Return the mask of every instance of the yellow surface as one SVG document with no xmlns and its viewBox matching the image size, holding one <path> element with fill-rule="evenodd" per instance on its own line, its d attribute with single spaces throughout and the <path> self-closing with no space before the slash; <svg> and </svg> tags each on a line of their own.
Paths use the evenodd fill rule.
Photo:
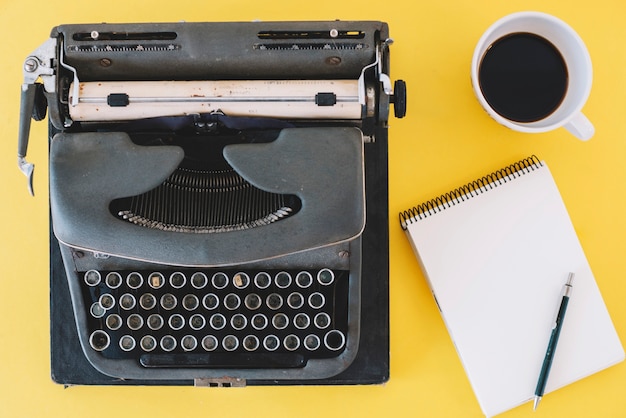
<svg viewBox="0 0 626 418">
<path fill-rule="evenodd" d="M 378 0 L 317 0 L 313 2 L 228 0 L 223 2 L 146 0 L 91 2 L 36 0 L 0 0 L 1 55 L 0 60 L 0 160 L 2 201 L 0 267 L 0 417 L 164 417 L 191 416 L 346 417 L 357 416 L 478 417 L 482 414 L 407 241 L 397 224 L 397 212 L 532 153 L 548 161 L 620 336 L 626 341 L 626 262 L 624 239 L 626 232 L 626 162 L 626 4 L 621 0 L 570 1 L 558 0 L 529 0 L 489 1 L 465 0 L 382 2 Z M 392 78 L 405 78 L 409 88 L 408 118 L 390 122 L 391 378 L 386 385 L 363 387 L 256 387 L 222 390 L 181 387 L 74 387 L 66 389 L 53 383 L 49 378 L 47 132 L 46 123 L 33 124 L 28 158 L 37 165 L 35 177 L 36 198 L 28 196 L 25 179 L 16 166 L 16 144 L 22 61 L 46 38 L 53 26 L 64 23 L 141 21 L 284 20 L 336 19 L 371 19 L 388 21 L 395 43 L 392 47 Z M 584 112 L 596 126 L 596 136 L 586 144 L 575 139 L 563 129 L 537 136 L 512 132 L 494 122 L 481 109 L 471 91 L 469 72 L 472 51 L 482 32 L 497 18 L 515 11 L 535 9 L 557 15 L 575 28 L 588 45 L 594 66 L 594 85 Z M 500 416 L 505 417 L 618 417 L 626 415 L 626 362 L 546 396 L 536 413 L 529 403 Z"/>
</svg>

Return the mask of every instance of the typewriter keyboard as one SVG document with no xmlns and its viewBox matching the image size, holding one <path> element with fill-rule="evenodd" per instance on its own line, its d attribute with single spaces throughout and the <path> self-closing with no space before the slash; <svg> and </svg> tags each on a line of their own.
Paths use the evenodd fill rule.
<svg viewBox="0 0 626 418">
<path fill-rule="evenodd" d="M 89 343 L 92 349 L 111 359 L 137 359 L 144 367 L 235 367 L 239 368 L 302 367 L 309 358 L 328 358 L 337 356 L 345 349 L 347 332 L 348 290 L 348 271 L 324 269 L 314 270 L 282 270 L 250 271 L 220 270 L 135 271 L 103 271 L 91 270 L 81 273 L 84 303 L 88 310 Z"/>
</svg>

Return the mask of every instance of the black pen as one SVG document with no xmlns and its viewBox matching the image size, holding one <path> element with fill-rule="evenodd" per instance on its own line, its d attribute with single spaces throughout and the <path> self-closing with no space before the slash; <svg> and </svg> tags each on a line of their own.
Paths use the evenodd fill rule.
<svg viewBox="0 0 626 418">
<path fill-rule="evenodd" d="M 534 409 L 536 409 L 543 395 L 554 356 L 565 315 L 572 290 L 574 274 L 570 272 L 566 283 L 564 287 L 560 307 L 554 324 L 552 328 L 551 334 L 541 370 L 535 392 L 534 405 Z"/>
</svg>

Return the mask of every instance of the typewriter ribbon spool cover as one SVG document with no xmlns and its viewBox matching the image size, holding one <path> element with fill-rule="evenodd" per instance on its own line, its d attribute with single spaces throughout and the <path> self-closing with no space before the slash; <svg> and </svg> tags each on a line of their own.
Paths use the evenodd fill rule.
<svg viewBox="0 0 626 418">
<path fill-rule="evenodd" d="M 30 121 L 49 117 L 51 236 L 51 343 L 53 380 L 66 384 L 197 384 L 201 385 L 381 383 L 387 380 L 389 371 L 388 296 L 387 121 L 391 104 L 397 117 L 405 116 L 406 102 L 404 82 L 389 80 L 388 29 L 384 22 L 281 22 L 63 25 L 53 29 L 51 37 L 25 60 L 17 163 L 32 184 L 33 165 L 26 160 Z"/>
</svg>

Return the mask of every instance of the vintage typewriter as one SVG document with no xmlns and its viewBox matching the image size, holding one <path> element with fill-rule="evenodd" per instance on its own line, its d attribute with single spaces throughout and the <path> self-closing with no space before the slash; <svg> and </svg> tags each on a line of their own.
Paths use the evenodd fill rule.
<svg viewBox="0 0 626 418">
<path fill-rule="evenodd" d="M 25 59 L 17 165 L 27 175 L 32 194 L 33 165 L 25 160 L 31 120 L 49 119 L 49 182 L 51 217 L 51 343 L 53 380 L 66 384 L 190 384 L 216 386 L 256 384 L 339 384 L 384 382 L 388 377 L 388 264 L 387 131 L 391 103 L 396 117 L 405 116 L 407 91 L 401 79 L 392 84 L 389 75 L 389 35 L 386 23 L 363 21 L 318 22 L 175 23 L 153 24 L 73 24 L 54 27 L 50 38 Z"/>
</svg>

